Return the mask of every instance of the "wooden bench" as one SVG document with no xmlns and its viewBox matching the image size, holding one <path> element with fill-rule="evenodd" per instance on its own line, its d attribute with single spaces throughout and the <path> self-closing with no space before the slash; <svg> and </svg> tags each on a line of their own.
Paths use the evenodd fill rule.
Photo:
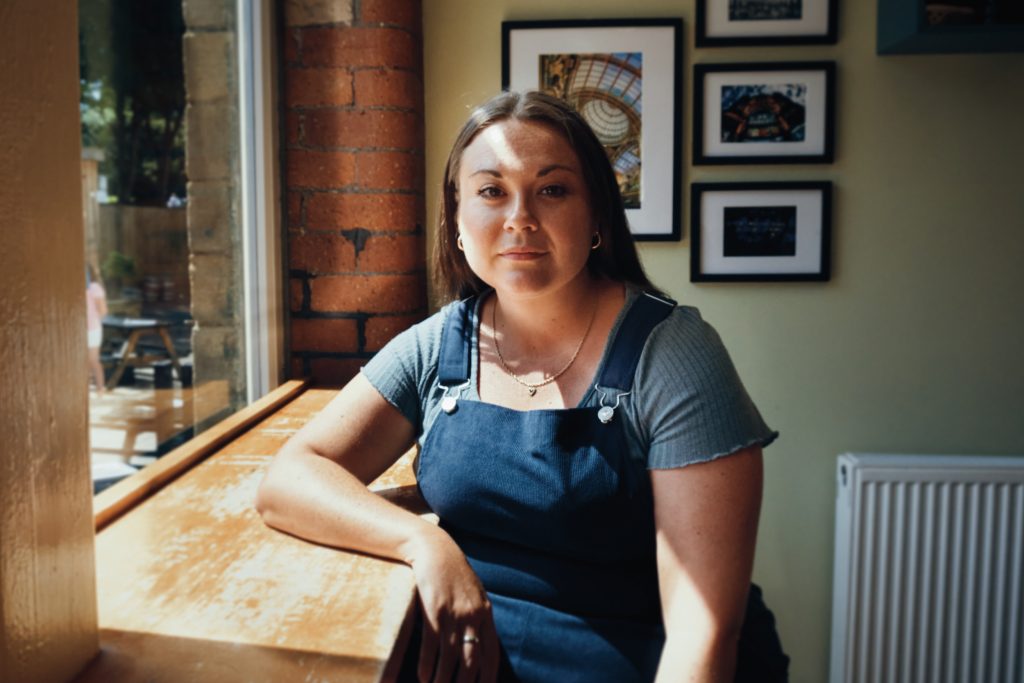
<svg viewBox="0 0 1024 683">
<path fill-rule="evenodd" d="M 282 444 L 329 401 L 335 391 L 307 390 L 303 382 L 291 382 L 170 453 L 146 469 L 104 491 L 95 500 L 97 579 L 101 653 L 78 679 L 78 683 L 277 682 L 303 680 L 361 682 L 394 681 L 414 617 L 415 587 L 411 570 L 402 564 L 310 543 L 267 528 L 253 508 L 253 495 L 267 465 Z M 410 451 L 370 487 L 427 516 L 415 489 Z"/>
</svg>

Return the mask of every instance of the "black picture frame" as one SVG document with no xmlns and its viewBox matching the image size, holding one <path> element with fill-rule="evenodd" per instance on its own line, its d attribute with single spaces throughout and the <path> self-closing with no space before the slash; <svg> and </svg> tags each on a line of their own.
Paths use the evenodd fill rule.
<svg viewBox="0 0 1024 683">
<path fill-rule="evenodd" d="M 583 72 L 583 64 L 600 60 L 620 74 L 629 72 L 638 83 L 618 84 L 620 92 L 599 98 L 612 120 L 628 120 L 628 133 L 635 142 L 634 148 L 628 136 L 620 147 L 612 151 L 617 172 L 622 171 L 627 216 L 634 239 L 641 241 L 677 241 L 682 238 L 681 187 L 683 28 L 682 18 L 522 21 L 502 21 L 502 90 L 544 89 L 541 79 L 550 78 L 548 89 L 567 100 L 566 94 L 584 91 L 584 107 L 596 98 L 589 89 L 574 88 L 575 74 Z M 597 132 L 602 141 L 610 138 L 608 128 Z M 639 108 L 630 93 L 639 90 Z M 547 64 L 566 70 L 554 73 Z M 580 111 L 592 125 L 596 122 Z M 635 149 L 635 164 L 629 154 Z"/>
<path fill-rule="evenodd" d="M 836 67 L 835 61 L 812 61 L 808 62 L 779 62 L 700 64 L 694 65 L 693 160 L 694 165 L 739 164 L 809 164 L 832 163 L 834 159 Z M 766 132 L 766 140 L 735 139 L 738 134 L 753 138 L 741 117 L 729 111 L 758 98 L 767 101 L 765 105 L 794 113 L 786 116 L 773 111 L 763 128 Z M 748 93 L 757 88 L 777 88 L 781 86 L 791 89 L 804 88 L 803 101 L 796 100 L 794 92 L 745 95 L 734 100 L 727 111 L 723 112 L 723 103 L 735 93 Z M 794 131 L 792 139 L 767 139 L 771 131 Z M 753 119 L 763 108 L 748 115 Z M 735 128 L 727 130 L 734 122 Z"/>
<path fill-rule="evenodd" d="M 801 0 L 811 7 L 809 12 L 791 20 L 774 18 L 762 20 L 753 17 L 737 20 L 727 15 L 730 0 L 696 0 L 696 32 L 695 43 L 697 48 L 716 47 L 772 46 L 836 44 L 838 39 L 838 0 Z"/>
<path fill-rule="evenodd" d="M 831 181 L 795 181 L 791 182 L 752 182 L 692 183 L 690 205 L 691 217 L 690 282 L 823 282 L 831 279 L 832 185 Z"/>
</svg>

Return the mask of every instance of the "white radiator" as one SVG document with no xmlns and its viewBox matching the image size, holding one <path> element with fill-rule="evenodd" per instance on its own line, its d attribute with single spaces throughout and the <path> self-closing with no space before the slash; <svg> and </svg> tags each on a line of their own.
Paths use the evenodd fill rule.
<svg viewBox="0 0 1024 683">
<path fill-rule="evenodd" d="M 830 683 L 1024 683 L 1024 457 L 844 454 L 838 457 Z"/>
</svg>

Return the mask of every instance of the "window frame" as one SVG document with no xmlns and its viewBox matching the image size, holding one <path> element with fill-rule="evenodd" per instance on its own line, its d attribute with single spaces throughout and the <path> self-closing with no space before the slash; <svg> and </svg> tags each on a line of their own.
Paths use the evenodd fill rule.
<svg viewBox="0 0 1024 683">
<path fill-rule="evenodd" d="M 275 12 L 271 0 L 237 0 L 239 86 L 241 205 L 243 246 L 244 328 L 247 399 L 250 404 L 280 385 L 284 376 L 285 347 L 283 297 L 283 251 L 280 234 L 281 212 L 276 106 L 278 94 L 274 31 Z"/>
</svg>

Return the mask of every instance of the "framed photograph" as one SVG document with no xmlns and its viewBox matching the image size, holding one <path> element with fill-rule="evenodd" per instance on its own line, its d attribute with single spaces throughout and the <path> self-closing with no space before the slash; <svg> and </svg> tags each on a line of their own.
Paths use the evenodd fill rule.
<svg viewBox="0 0 1024 683">
<path fill-rule="evenodd" d="M 835 62 L 781 62 L 746 64 L 699 64 L 695 66 L 694 91 L 694 164 L 744 164 L 829 163 L 833 162 L 834 130 Z"/>
<path fill-rule="evenodd" d="M 691 188 L 691 282 L 758 281 L 828 281 L 830 276 L 831 222 L 831 182 L 751 182 L 747 183 L 693 183 Z"/>
<path fill-rule="evenodd" d="M 682 61 L 682 20 L 664 19 L 561 21 L 511 21 L 502 23 L 502 88 L 513 90 L 541 90 L 569 102 L 590 125 L 605 148 L 617 176 L 631 230 L 636 240 L 679 240 L 681 236 L 680 201 L 680 145 L 682 122 L 680 73 Z"/>
<path fill-rule="evenodd" d="M 837 0 L 697 0 L 696 15 L 696 47 L 832 44 L 837 43 Z"/>
<path fill-rule="evenodd" d="M 1010 52 L 1024 52 L 1024 4 L 1018 0 L 878 0 L 876 54 L 973 53 Z"/>
</svg>

